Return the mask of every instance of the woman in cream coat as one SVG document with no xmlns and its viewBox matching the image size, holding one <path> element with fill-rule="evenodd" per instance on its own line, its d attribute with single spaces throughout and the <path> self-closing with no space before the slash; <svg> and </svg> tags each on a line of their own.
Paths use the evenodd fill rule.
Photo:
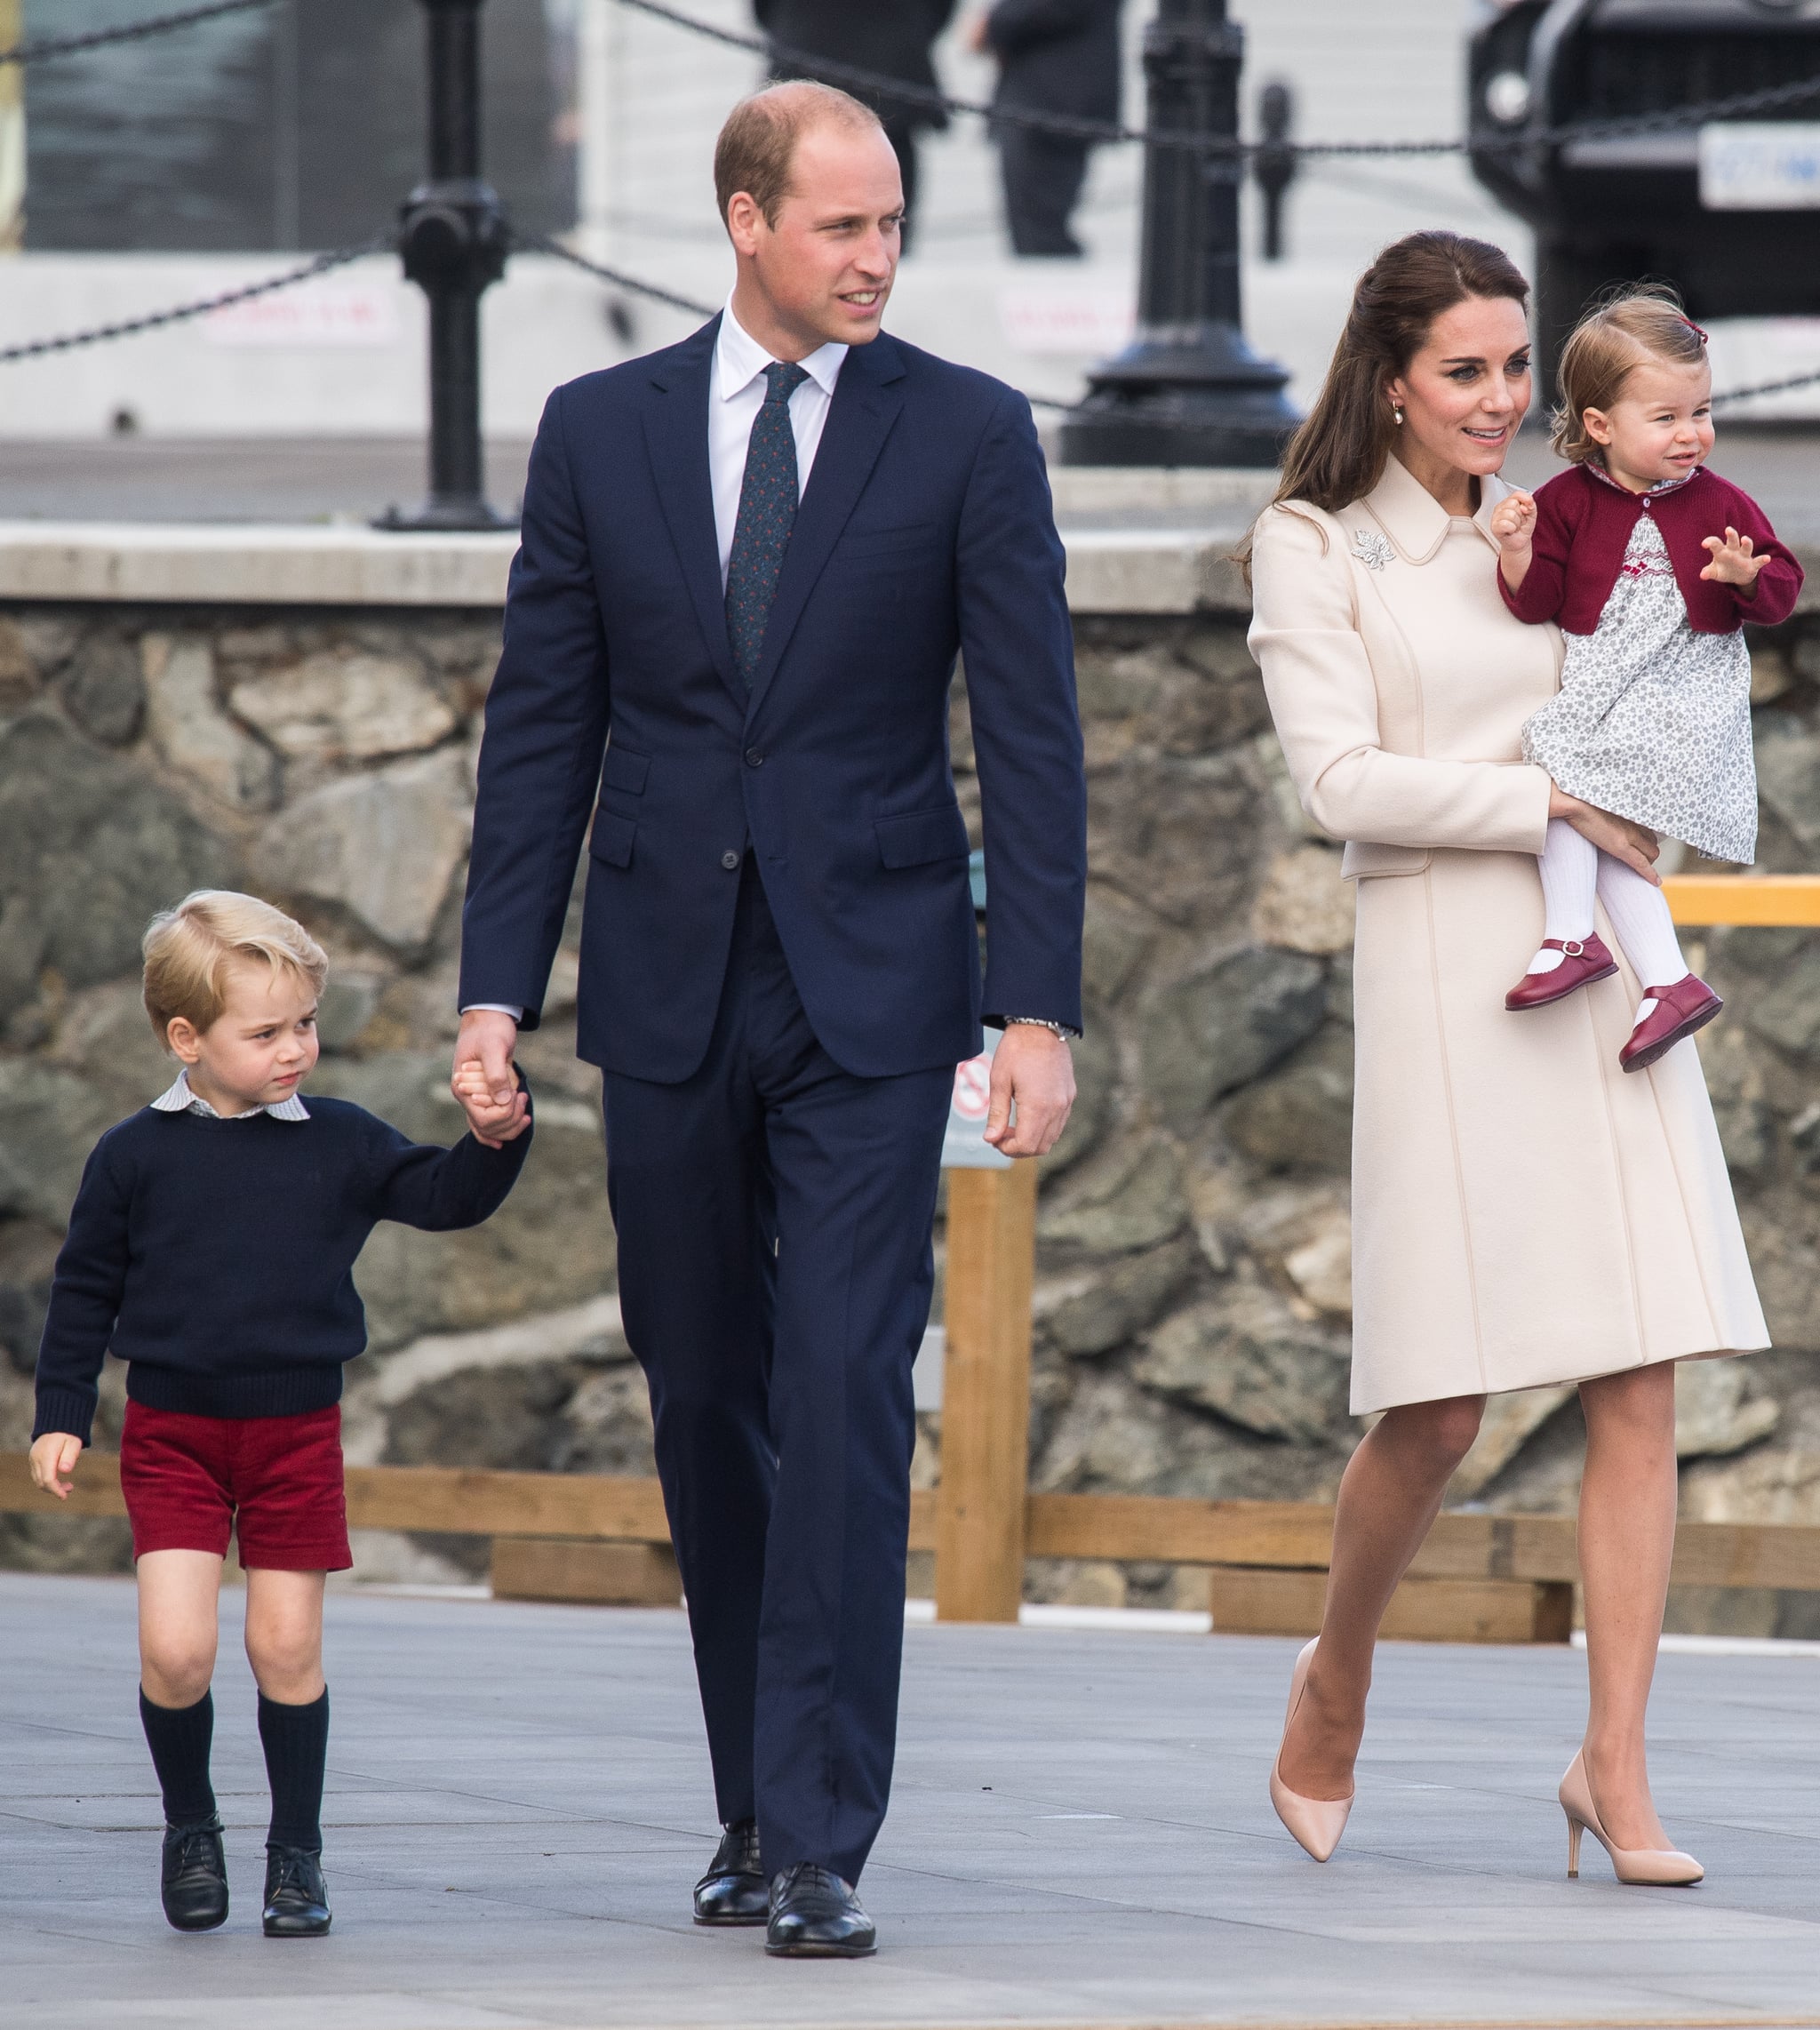
<svg viewBox="0 0 1820 2030">
<path fill-rule="evenodd" d="M 1271 1794 L 1287 1826 L 1318 1860 L 1332 1852 L 1349 1810 L 1377 1624 L 1477 1431 L 1488 1393 L 1578 1382 L 1588 1434 L 1579 1516 L 1591 1698 L 1585 1742 L 1561 1786 L 1573 1859 L 1583 1826 L 1606 1844 L 1622 1880 L 1690 1882 L 1700 1865 L 1671 1848 L 1650 1801 L 1643 1727 L 1672 1547 L 1676 1499 L 1673 1361 L 1768 1344 L 1697 1055 L 1684 1043 L 1647 1073 L 1624 1076 L 1617 1062 L 1641 988 L 1627 973 L 1541 1010 L 1506 1013 L 1504 989 L 1540 940 L 1543 905 L 1535 859 L 1555 816 L 1653 878 L 1654 835 L 1565 795 L 1521 756 L 1521 723 L 1558 688 L 1558 631 L 1517 622 L 1498 596 L 1489 513 L 1508 488 L 1496 476 L 1530 398 L 1526 283 L 1497 248 L 1430 232 L 1390 247 L 1361 280 L 1322 396 L 1289 449 L 1280 494 L 1253 531 L 1254 651 L 1301 801 L 1323 828 L 1343 840 L 1357 894 L 1353 1412 L 1384 1414 L 1351 1459 L 1339 1495 L 1322 1632 L 1299 1659 Z"/>
</svg>

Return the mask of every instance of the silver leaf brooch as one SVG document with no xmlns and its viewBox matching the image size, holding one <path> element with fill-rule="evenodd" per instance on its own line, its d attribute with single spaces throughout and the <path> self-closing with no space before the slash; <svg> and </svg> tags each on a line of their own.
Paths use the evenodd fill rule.
<svg viewBox="0 0 1820 2030">
<path fill-rule="evenodd" d="M 1387 537 L 1379 531 L 1361 528 L 1355 535 L 1352 552 L 1369 570 L 1380 572 L 1396 555 L 1394 547 Z"/>
</svg>

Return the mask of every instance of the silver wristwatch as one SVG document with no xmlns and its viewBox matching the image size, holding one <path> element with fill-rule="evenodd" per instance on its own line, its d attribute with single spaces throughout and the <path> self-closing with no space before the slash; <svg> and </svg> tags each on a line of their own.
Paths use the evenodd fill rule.
<svg viewBox="0 0 1820 2030">
<path fill-rule="evenodd" d="M 1008 1028 L 1016 1026 L 1039 1027 L 1045 1029 L 1065 1042 L 1078 1038 L 1081 1032 L 1062 1023 L 1048 1019 L 1026 1016 L 1009 1016 L 1004 1019 L 1004 1027 Z"/>
</svg>

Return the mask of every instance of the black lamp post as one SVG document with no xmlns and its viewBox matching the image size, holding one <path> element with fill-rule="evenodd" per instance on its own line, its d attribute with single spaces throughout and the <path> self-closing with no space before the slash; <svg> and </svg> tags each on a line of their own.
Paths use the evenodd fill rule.
<svg viewBox="0 0 1820 2030">
<path fill-rule="evenodd" d="M 1225 147 L 1151 142 L 1145 148 L 1138 333 L 1130 347 L 1089 374 L 1090 394 L 1061 426 L 1062 462 L 1087 466 L 1273 466 L 1299 417 L 1282 394 L 1288 372 L 1252 353 L 1240 325 L 1239 205 L 1245 166 L 1236 146 L 1243 30 L 1225 19 L 1225 0 L 1161 0 L 1144 40 L 1148 125 L 1153 131 L 1190 134 Z"/>
<path fill-rule="evenodd" d="M 500 199 L 480 174 L 479 0 L 425 0 L 428 86 L 427 178 L 413 190 L 401 210 L 398 244 L 406 276 L 424 289 L 429 306 L 430 419 L 428 498 L 413 514 L 391 509 L 377 525 L 394 530 L 488 530 L 514 524 L 486 502 L 480 417 L 479 306 L 483 292 L 503 275 L 510 231 Z"/>
</svg>

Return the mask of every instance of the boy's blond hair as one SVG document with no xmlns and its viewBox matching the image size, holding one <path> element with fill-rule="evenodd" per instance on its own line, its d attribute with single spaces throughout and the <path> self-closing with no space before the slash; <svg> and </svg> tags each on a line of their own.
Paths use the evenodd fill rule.
<svg viewBox="0 0 1820 2030">
<path fill-rule="evenodd" d="M 175 907 L 155 915 L 144 937 L 143 999 L 159 1043 L 167 1043 L 169 1023 L 181 1016 L 204 1033 L 220 1018 L 226 1002 L 228 974 L 235 964 L 262 964 L 272 971 L 289 971 L 320 994 L 329 969 L 326 954 L 301 925 L 264 900 L 236 891 L 204 890 L 192 892 Z"/>
<path fill-rule="evenodd" d="M 1630 285 L 1600 300 L 1583 316 L 1564 346 L 1557 369 L 1560 400 L 1553 420 L 1552 446 L 1559 456 L 1576 463 L 1601 456 L 1601 448 L 1585 429 L 1584 414 L 1589 408 L 1608 413 L 1634 369 L 1652 359 L 1680 367 L 1699 364 L 1705 356 L 1706 334 L 1688 317 L 1675 292 L 1665 284 Z"/>
</svg>

